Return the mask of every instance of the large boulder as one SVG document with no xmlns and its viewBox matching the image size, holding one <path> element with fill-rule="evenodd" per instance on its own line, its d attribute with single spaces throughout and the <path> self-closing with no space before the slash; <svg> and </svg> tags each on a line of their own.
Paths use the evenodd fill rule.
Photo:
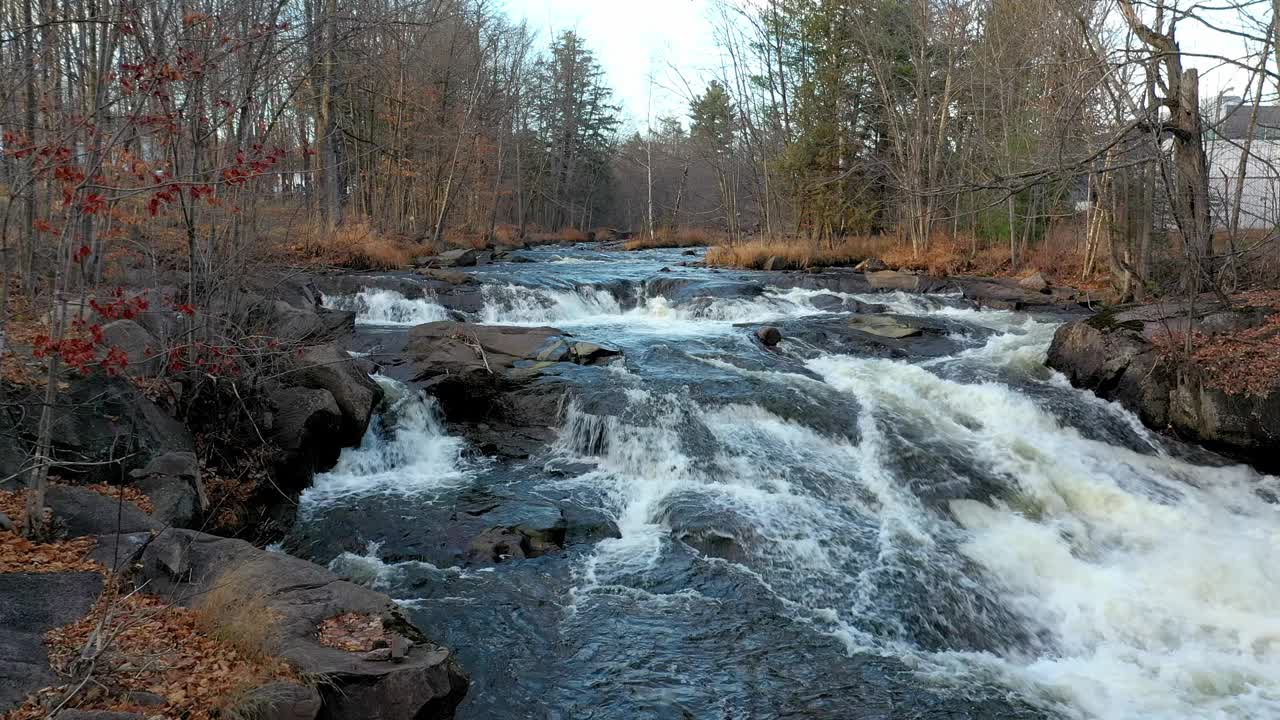
<svg viewBox="0 0 1280 720">
<path fill-rule="evenodd" d="M 459 375 L 482 374 L 511 376 L 519 370 L 536 370 L 540 365 L 565 362 L 587 365 L 620 355 L 620 351 L 592 343 L 575 340 L 562 331 L 549 327 L 493 326 L 447 321 L 418 325 L 411 330 L 406 350 L 417 368 L 416 379 L 423 380 L 443 374 Z"/>
<path fill-rule="evenodd" d="M 43 632 L 78 620 L 88 613 L 102 592 L 103 578 L 98 573 L 0 573 L 0 714 L 20 704 L 29 694 L 59 682 L 48 663 L 47 651 L 43 643 Z"/>
<path fill-rule="evenodd" d="M 1251 462 L 1268 471 L 1280 467 L 1280 388 L 1258 393 L 1226 391 L 1198 364 L 1181 360 L 1170 345 L 1190 328 L 1210 338 L 1245 330 L 1261 324 L 1272 311 L 1257 309 L 1231 309 L 1207 298 L 1199 300 L 1192 313 L 1183 302 L 1113 308 L 1085 320 L 1066 323 L 1058 329 L 1049 350 L 1047 364 L 1067 376 L 1074 386 L 1091 390 L 1105 399 L 1115 400 L 1138 415 L 1144 423 L 1158 430 L 1173 429 L 1178 435 Z"/>
<path fill-rule="evenodd" d="M 168 452 L 194 452 L 194 442 L 187 428 L 149 399 L 129 379 L 97 373 L 88 377 L 69 376 L 65 389 L 59 392 L 52 408 L 52 454 L 54 471 L 63 475 L 81 477 L 93 482 L 116 482 L 130 471 L 144 466 L 154 458 Z M 0 414 L 0 446 L 0 476 L 7 477 L 19 470 L 34 448 L 43 401 L 42 391 L 5 385 L 4 400 L 11 411 Z"/>
<path fill-rule="evenodd" d="M 46 491 L 45 504 L 52 512 L 54 527 L 68 537 L 96 536 L 114 533 L 134 533 L 161 529 L 161 525 L 130 501 L 105 495 L 86 488 L 72 486 L 50 485 Z"/>
<path fill-rule="evenodd" d="M 193 452 L 169 452 L 154 458 L 143 468 L 131 472 L 135 487 L 147 495 L 154 507 L 152 517 L 161 524 L 174 527 L 193 527 L 209 508 L 209 501 L 202 482 L 198 460 Z"/>
<path fill-rule="evenodd" d="M 382 398 L 382 390 L 360 367 L 346 351 L 333 344 L 326 344 L 307 348 L 298 356 L 296 369 L 282 378 L 282 382 L 289 386 L 328 391 L 342 414 L 341 446 L 357 446 L 363 437 L 374 410 Z"/>
<path fill-rule="evenodd" d="M 433 643 L 408 621 L 389 597 L 341 579 L 319 566 L 284 554 L 261 551 L 248 543 L 184 530 L 166 530 L 149 544 L 143 554 L 137 582 L 147 584 L 148 590 L 192 608 L 225 603 L 220 612 L 209 613 L 226 621 L 261 622 L 264 647 L 292 665 L 302 675 L 327 679 L 321 690 L 324 716 L 361 720 L 406 720 L 450 717 L 467 690 L 467 680 L 448 649 Z M 407 639 L 399 662 L 372 662 L 364 658 L 367 651 L 349 651 L 322 643 L 318 632 L 325 621 L 351 614 L 378 620 L 392 640 L 396 636 Z M 237 606 L 245 612 L 270 614 L 269 623 L 261 617 L 238 617 Z"/>
<path fill-rule="evenodd" d="M 463 267 L 476 266 L 479 255 L 477 251 L 472 249 L 454 249 L 440 253 L 436 258 L 436 264 L 442 267 Z"/>
<path fill-rule="evenodd" d="M 133 320 L 121 319 L 102 326 L 103 344 L 109 347 L 117 348 L 126 354 L 129 364 L 128 373 L 139 377 L 152 377 L 161 373 L 164 368 L 165 353 L 159 341 L 145 328 Z"/>
<path fill-rule="evenodd" d="M 555 438 L 555 427 L 559 424 L 568 383 L 553 375 L 543 374 L 560 363 L 587 365 L 608 361 L 620 355 L 619 350 L 575 339 L 554 328 L 490 326 L 445 321 L 417 326 L 411 330 L 404 354 L 410 359 L 410 377 L 435 397 L 452 430 L 463 435 L 482 452 L 514 458 L 526 457 Z"/>
</svg>

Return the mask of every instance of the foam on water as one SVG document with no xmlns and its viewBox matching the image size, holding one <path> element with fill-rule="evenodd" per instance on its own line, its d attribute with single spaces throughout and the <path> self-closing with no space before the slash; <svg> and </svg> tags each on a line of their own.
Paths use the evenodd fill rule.
<svg viewBox="0 0 1280 720">
<path fill-rule="evenodd" d="M 448 310 L 429 298 L 410 299 L 395 290 L 364 288 L 356 295 L 326 296 L 322 300 L 326 307 L 355 312 L 357 324 L 397 326 L 409 326 L 450 319 Z"/>
<path fill-rule="evenodd" d="M 1260 485 L 1275 486 L 1275 478 L 1261 478 L 1246 468 L 1208 468 L 1135 452 L 1084 437 L 1028 398 L 999 383 L 965 384 L 944 380 L 920 367 L 883 360 L 828 356 L 808 363 L 833 386 L 856 396 L 879 423 L 909 423 L 950 446 L 967 449 L 982 466 L 1011 485 L 1003 496 L 988 500 L 953 500 L 950 510 L 964 531 L 960 551 L 984 570 L 1000 600 L 1050 645 L 1026 654 L 938 654 L 925 661 L 948 673 L 970 672 L 976 662 L 1075 717 L 1132 720 L 1152 718 L 1259 718 L 1280 716 L 1280 573 L 1272 562 L 1280 543 L 1280 510 L 1255 494 Z"/>
<path fill-rule="evenodd" d="M 351 497 L 376 493 L 389 494 L 425 493 L 454 486 L 469 477 L 472 470 L 462 458 L 464 440 L 448 435 L 441 422 L 435 400 L 392 379 L 374 376 L 387 395 L 386 409 L 373 418 L 359 448 L 344 450 L 337 464 L 331 471 L 316 476 L 311 487 L 304 491 L 302 501 L 303 506 L 331 504 Z"/>
<path fill-rule="evenodd" d="M 827 313 L 812 302 L 820 296 L 837 294 L 803 289 L 771 290 L 755 297 L 699 298 L 676 304 L 662 296 L 651 297 L 637 296 L 624 302 L 608 289 L 587 285 L 571 289 L 538 288 L 515 285 L 490 284 L 481 288 L 486 302 L 480 318 L 483 323 L 507 325 L 553 325 L 559 327 L 587 327 L 620 326 L 636 334 L 707 335 L 732 331 L 736 323 L 760 322 Z"/>
</svg>

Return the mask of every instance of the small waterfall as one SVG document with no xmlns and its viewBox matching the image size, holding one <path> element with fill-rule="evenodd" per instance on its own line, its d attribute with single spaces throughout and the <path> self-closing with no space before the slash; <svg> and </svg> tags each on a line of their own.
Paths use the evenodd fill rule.
<svg viewBox="0 0 1280 720">
<path fill-rule="evenodd" d="M 328 504 L 353 496 L 375 493 L 395 494 L 420 493 L 453 486 L 469 476 L 470 469 L 461 456 L 465 446 L 463 439 L 448 435 L 441 421 L 435 400 L 396 381 L 379 376 L 374 377 L 387 394 L 386 409 L 372 420 L 360 447 L 345 450 L 333 470 L 316 477 L 311 488 L 303 493 L 303 504 Z"/>
<path fill-rule="evenodd" d="M 623 310 L 617 298 L 607 290 L 588 285 L 572 289 L 558 289 L 536 288 L 510 284 L 488 284 L 481 287 L 485 303 L 480 319 L 482 323 L 504 325 L 536 325 L 580 321 L 593 318 L 622 315 Z"/>
<path fill-rule="evenodd" d="M 385 289 L 367 288 L 354 295 L 328 296 L 323 298 L 324 305 L 330 308 L 355 312 L 357 324 L 408 326 L 451 319 L 447 309 L 429 298 L 410 299 L 397 291 Z"/>
</svg>

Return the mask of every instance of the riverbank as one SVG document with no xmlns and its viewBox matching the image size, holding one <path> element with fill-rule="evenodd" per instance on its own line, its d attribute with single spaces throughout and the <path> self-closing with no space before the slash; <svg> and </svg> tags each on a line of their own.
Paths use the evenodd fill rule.
<svg viewBox="0 0 1280 720">
<path fill-rule="evenodd" d="M 1149 503 L 1126 483 L 1252 483 L 1254 476 L 1209 452 L 1145 430 L 1117 407 L 1070 388 L 1042 365 L 1056 328 L 1100 323 L 1091 294 L 1047 281 L 879 270 L 735 271 L 707 268 L 681 248 L 615 253 L 581 245 L 446 253 L 394 272 L 282 272 L 243 288 L 241 313 L 272 346 L 201 392 L 225 389 L 194 406 L 165 384 L 166 364 L 152 362 L 177 311 L 148 309 L 101 329 L 131 358 L 126 377 L 69 374 L 60 388 L 55 470 L 62 479 L 46 501 L 62 537 L 6 564 L 18 535 L 0 536 L 0 606 L 29 612 L 27 597 L 47 599 L 60 613 L 32 623 L 20 639 L 28 653 L 25 691 L 76 685 L 75 668 L 60 661 L 90 614 L 102 587 L 139 587 L 178 624 L 210 617 L 194 637 L 214 649 L 245 635 L 270 635 L 269 648 L 249 648 L 281 669 L 243 681 L 228 698 L 284 682 L 308 717 L 389 716 L 517 719 L 529 712 L 603 712 L 608 718 L 664 717 L 676 706 L 698 716 L 726 706 L 745 712 L 814 708 L 796 687 L 822 687 L 832 718 L 855 700 L 904 704 L 923 717 L 1046 717 L 1045 697 L 1091 705 L 1068 676 L 1035 678 L 1018 658 L 1038 656 L 1032 637 L 1081 632 L 1030 610 L 1003 588 L 1028 583 L 1058 593 L 1055 577 L 1030 577 L 1024 564 L 974 542 L 1004 543 L 1016 522 L 1110 524 L 1123 535 L 1120 519 L 1061 510 L 1060 483 Z M 11 382 L 5 401 L 28 412 L 8 417 L 0 457 L 11 480 L 27 460 L 40 401 Z M 929 677 L 951 677 L 950 656 L 983 656 L 986 675 L 965 700 L 909 669 L 926 662 Z M 716 669 L 742 660 L 743 644 L 776 649 L 747 661 L 758 681 L 742 686 Z M 1096 597 L 1115 603 L 1132 594 L 1093 567 Z M 908 557 L 932 599 L 922 606 L 917 586 L 883 558 Z M 227 586 L 251 613 L 227 613 L 205 599 Z M 623 686 L 681 698 L 676 704 L 639 705 Z M 275 553 L 207 532 L 283 541 Z M 200 707 L 189 689 L 165 706 L 174 713 Z M 116 707 L 128 696 L 81 698 L 86 708 Z M 46 579 L 12 571 L 39 563 L 54 571 Z M 778 681 L 783 667 L 806 674 L 801 684 Z M 1156 582 L 1162 595 L 1186 594 L 1168 578 Z M 332 674 L 334 690 L 300 681 Z M 887 517 L 914 529 L 885 534 Z M 134 618 L 140 609 L 121 604 L 118 617 Z M 1195 616 L 1212 610 L 1188 595 Z M 1094 668 L 1087 651 L 1072 662 Z"/>
</svg>

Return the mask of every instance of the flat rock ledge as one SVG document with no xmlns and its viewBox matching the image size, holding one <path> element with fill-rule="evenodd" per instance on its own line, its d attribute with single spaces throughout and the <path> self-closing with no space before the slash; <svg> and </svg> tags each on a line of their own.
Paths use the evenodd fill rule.
<svg viewBox="0 0 1280 720">
<path fill-rule="evenodd" d="M 340 579 L 323 567 L 288 555 L 262 550 L 246 542 L 171 527 L 154 535 L 150 532 L 99 536 L 94 558 L 110 567 L 120 567 L 132 584 L 182 606 L 196 608 L 217 604 L 216 616 L 226 622 L 249 623 L 262 636 L 265 649 L 287 661 L 309 684 L 277 682 L 250 692 L 255 717 L 264 720 L 430 720 L 452 718 L 467 689 L 468 680 L 449 649 L 435 644 L 408 621 L 390 597 Z M 102 587 L 102 577 L 96 573 L 0 574 L 0 708 L 0 712 L 21 702 L 25 696 L 55 682 L 41 639 L 42 632 L 77 620 L 89 611 Z M 385 659 L 367 651 L 351 652 L 320 643 L 320 629 L 324 621 L 350 614 L 379 618 L 389 643 Z"/>
</svg>

